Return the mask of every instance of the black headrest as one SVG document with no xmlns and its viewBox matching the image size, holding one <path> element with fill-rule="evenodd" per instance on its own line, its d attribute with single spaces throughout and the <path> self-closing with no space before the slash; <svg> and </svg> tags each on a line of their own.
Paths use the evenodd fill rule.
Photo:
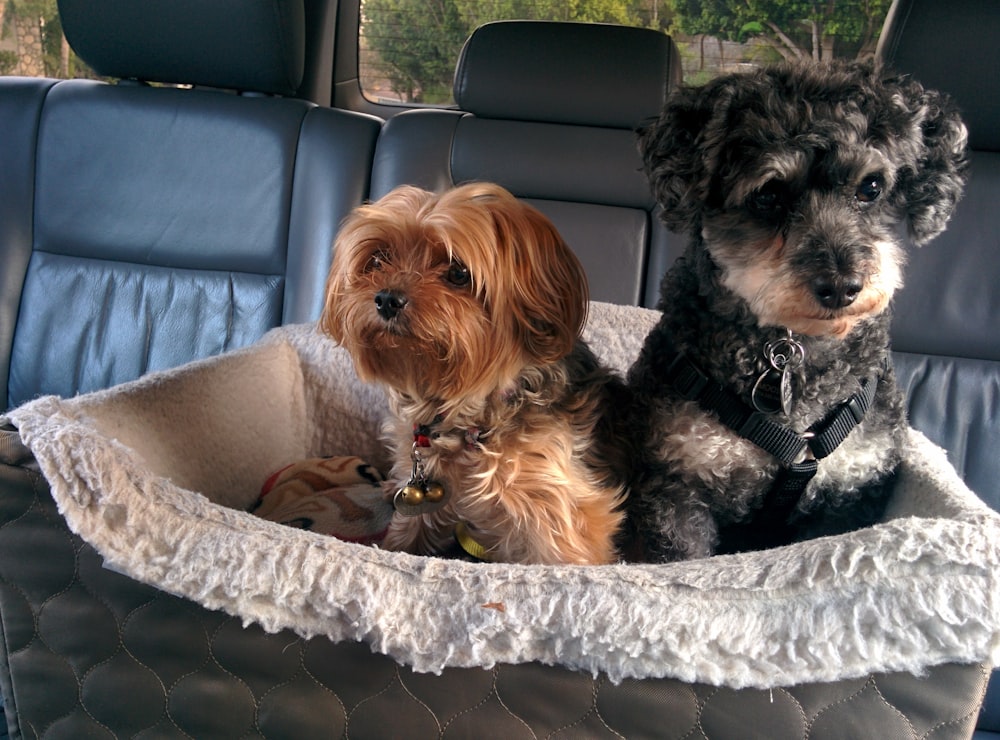
<svg viewBox="0 0 1000 740">
<path fill-rule="evenodd" d="M 303 79 L 305 52 L 304 0 L 57 0 L 65 37 L 78 55 L 100 75 L 157 82 L 190 84 L 274 94 L 293 94 Z"/>
<path fill-rule="evenodd" d="M 634 128 L 643 120 L 658 114 L 668 93 L 680 80 L 679 56 L 669 36 L 653 30 L 603 24 L 537 21 L 499 21 L 478 27 L 465 43 L 456 71 L 454 95 L 459 107 L 480 117 L 563 123 L 619 128 Z"/>
<path fill-rule="evenodd" d="M 896 0 L 889 13 L 879 43 L 877 55 L 898 72 L 909 74 L 926 87 L 949 93 L 959 106 L 969 130 L 971 149 L 1000 151 L 1000 21 L 1000 3 L 994 0 Z"/>
</svg>

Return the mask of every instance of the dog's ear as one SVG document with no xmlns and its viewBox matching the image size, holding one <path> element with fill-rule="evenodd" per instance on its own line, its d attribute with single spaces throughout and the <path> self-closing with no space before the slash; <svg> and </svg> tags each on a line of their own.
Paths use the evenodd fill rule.
<svg viewBox="0 0 1000 740">
<path fill-rule="evenodd" d="M 516 313 L 523 346 L 535 360 L 541 363 L 555 362 L 570 353 L 585 324 L 589 305 L 589 291 L 585 271 L 573 252 L 562 240 L 553 227 L 545 226 L 545 232 L 551 227 L 551 232 L 543 234 L 538 249 L 533 252 L 533 258 L 542 261 L 539 271 L 528 281 L 515 280 L 515 289 L 518 293 Z"/>
<path fill-rule="evenodd" d="M 720 128 L 710 125 L 713 120 L 726 115 L 734 93 L 721 79 L 700 88 L 683 88 L 672 94 L 659 117 L 640 127 L 637 132 L 637 144 L 655 199 L 662 208 L 661 218 L 671 231 L 688 232 L 698 224 L 702 207 L 707 197 L 712 175 L 710 163 L 718 142 L 711 142 L 711 132 Z"/>
<path fill-rule="evenodd" d="M 342 237 L 334 246 L 334 257 L 331 269 L 327 276 L 325 287 L 324 305 L 319 318 L 319 328 L 337 342 L 342 343 L 344 338 L 340 297 L 346 293 L 346 278 L 345 269 L 342 263 L 346 262 L 345 252 L 347 247 Z M 339 253 L 341 258 L 337 259 Z"/>
<path fill-rule="evenodd" d="M 897 174 L 897 183 L 893 193 L 896 205 L 906 215 L 910 236 L 916 244 L 923 244 L 943 231 L 964 189 L 967 165 L 967 130 L 956 108 L 947 96 L 938 92 L 925 89 L 918 83 L 905 77 L 886 80 L 895 110 L 889 115 L 899 122 L 897 143 L 910 151 L 898 161 L 905 162 Z"/>
<path fill-rule="evenodd" d="M 502 309 L 511 315 L 520 345 L 535 362 L 542 364 L 558 361 L 571 352 L 585 324 L 589 305 L 589 289 L 585 271 L 578 259 L 549 219 L 530 205 L 515 201 L 516 205 L 504 214 L 493 211 L 498 222 L 509 217 L 510 223 L 499 227 L 516 243 L 513 249 L 503 250 L 507 305 Z"/>
<path fill-rule="evenodd" d="M 560 360 L 571 352 L 585 322 L 589 303 L 588 283 L 584 269 L 549 218 L 499 185 L 488 183 L 467 183 L 442 195 L 433 217 L 435 236 L 468 266 L 473 276 L 472 285 L 487 310 L 487 318 L 505 340 L 514 343 L 524 359 L 535 364 L 546 364 Z"/>
</svg>

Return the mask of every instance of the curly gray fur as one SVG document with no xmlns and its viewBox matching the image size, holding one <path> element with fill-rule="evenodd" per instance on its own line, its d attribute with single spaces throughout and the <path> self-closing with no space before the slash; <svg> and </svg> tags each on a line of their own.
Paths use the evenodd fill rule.
<svg viewBox="0 0 1000 740">
<path fill-rule="evenodd" d="M 889 364 L 889 303 L 904 259 L 897 226 L 906 222 L 913 242 L 923 244 L 943 230 L 963 190 L 967 131 L 946 96 L 867 64 L 777 66 L 720 77 L 702 87 L 682 89 L 669 100 L 660 117 L 639 131 L 639 149 L 665 224 L 690 236 L 689 247 L 663 278 L 658 308 L 664 312 L 627 377 L 635 398 L 631 428 L 636 431 L 640 458 L 629 501 L 630 528 L 643 558 L 663 561 L 764 546 L 872 524 L 884 509 L 906 422 L 904 402 Z M 823 460 L 790 519 L 769 531 L 760 531 L 758 511 L 780 467 L 770 455 L 720 424 L 717 418 L 662 383 L 664 371 L 678 351 L 749 404 L 754 381 L 767 369 L 763 346 L 786 335 L 790 327 L 804 348 L 805 360 L 794 372 L 794 407 L 772 419 L 803 433 L 856 391 L 860 380 L 883 373 L 871 411 L 833 454 Z"/>
</svg>

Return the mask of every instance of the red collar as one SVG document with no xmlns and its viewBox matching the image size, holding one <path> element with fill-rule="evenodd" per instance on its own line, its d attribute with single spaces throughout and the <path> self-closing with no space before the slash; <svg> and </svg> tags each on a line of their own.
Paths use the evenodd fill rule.
<svg viewBox="0 0 1000 740">
<path fill-rule="evenodd" d="M 436 431 L 432 429 L 444 419 L 440 414 L 434 418 L 430 424 L 414 424 L 413 429 L 413 442 L 416 447 L 427 448 L 431 447 L 431 441 L 441 435 L 441 431 Z M 471 427 L 463 431 L 467 450 L 476 449 L 483 434 L 478 427 Z"/>
</svg>

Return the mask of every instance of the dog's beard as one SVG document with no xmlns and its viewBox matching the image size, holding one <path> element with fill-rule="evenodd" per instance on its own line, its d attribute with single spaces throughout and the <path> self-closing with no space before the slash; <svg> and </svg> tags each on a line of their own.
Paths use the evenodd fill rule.
<svg viewBox="0 0 1000 740">
<path fill-rule="evenodd" d="M 417 339 L 398 323 L 391 323 L 375 320 L 367 323 L 356 332 L 347 337 L 344 344 L 353 358 L 358 375 L 364 380 L 381 382 L 411 396 L 426 397 L 440 392 L 440 379 L 446 372 L 448 348 L 433 341 Z"/>
<path fill-rule="evenodd" d="M 345 312 L 344 325 L 347 329 L 341 342 L 351 355 L 359 376 L 364 380 L 381 382 L 398 392 L 415 399 L 439 401 L 443 410 L 509 388 L 526 364 L 522 349 L 504 328 L 486 314 L 483 305 L 472 296 L 443 289 L 430 288 L 421 295 L 413 296 L 400 315 L 387 321 L 376 312 L 372 290 L 359 291 L 344 299 L 352 305 Z"/>
<path fill-rule="evenodd" d="M 754 243 L 718 243 L 707 245 L 713 260 L 721 270 L 720 283 L 744 302 L 761 327 L 778 326 L 803 335 L 844 339 L 860 322 L 883 313 L 901 282 L 901 249 L 892 239 L 880 239 L 874 243 L 873 257 L 863 263 L 861 291 L 849 305 L 836 309 L 823 307 L 809 284 L 812 274 L 793 267 L 788 256 L 791 248 L 781 236 L 758 237 Z"/>
</svg>

